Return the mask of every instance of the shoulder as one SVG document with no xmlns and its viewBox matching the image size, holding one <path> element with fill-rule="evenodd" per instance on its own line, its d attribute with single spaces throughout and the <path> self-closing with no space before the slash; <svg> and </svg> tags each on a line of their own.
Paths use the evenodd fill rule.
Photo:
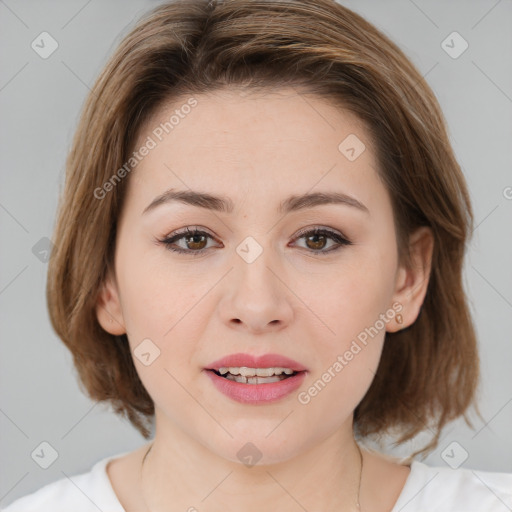
<svg viewBox="0 0 512 512">
<path fill-rule="evenodd" d="M 432 467 L 414 460 L 411 465 L 411 471 L 400 496 L 392 511 L 393 512 L 417 512 L 421 511 L 438 512 L 510 512 L 512 508 L 512 473 L 486 472 L 463 468 L 455 469 L 444 467 Z"/>
<path fill-rule="evenodd" d="M 89 472 L 66 477 L 46 485 L 34 492 L 18 499 L 5 508 L 1 508 L 1 512 L 70 512 L 95 512 L 102 510 L 113 512 L 125 512 L 117 498 L 109 480 L 106 470 L 108 462 L 124 454 L 105 458 L 96 463 Z"/>
</svg>

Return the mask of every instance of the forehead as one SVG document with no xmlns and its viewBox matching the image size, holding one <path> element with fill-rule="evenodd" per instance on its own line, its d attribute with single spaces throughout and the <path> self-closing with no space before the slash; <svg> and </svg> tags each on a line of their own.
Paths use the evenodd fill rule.
<svg viewBox="0 0 512 512">
<path fill-rule="evenodd" d="M 356 196 L 364 203 L 377 193 L 380 182 L 371 141 L 363 122 L 354 115 L 324 99 L 293 88 L 272 89 L 257 92 L 234 88 L 197 95 L 183 95 L 162 105 L 141 129 L 134 150 L 151 141 L 152 148 L 136 167 L 130 179 L 138 186 L 131 185 L 129 194 L 147 202 L 170 188 L 201 190 L 247 200 L 253 197 L 268 204 L 271 196 L 276 196 L 276 201 L 292 193 L 303 194 L 314 189 L 325 190 L 334 189 Z M 356 151 L 356 159 L 353 152 L 346 154 L 347 149 Z"/>
</svg>

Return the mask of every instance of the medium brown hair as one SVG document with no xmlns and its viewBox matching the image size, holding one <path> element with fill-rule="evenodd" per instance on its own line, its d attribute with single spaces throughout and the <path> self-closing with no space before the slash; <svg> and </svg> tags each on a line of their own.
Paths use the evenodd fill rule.
<svg viewBox="0 0 512 512">
<path fill-rule="evenodd" d="M 462 280 L 462 268 L 467 240 L 472 231 L 473 214 L 465 181 L 448 139 L 444 118 L 435 96 L 419 72 L 395 44 L 360 16 L 332 0 L 231 0 L 217 3 L 204 0 L 177 0 L 154 8 L 126 35 L 100 75 L 87 98 L 67 161 L 65 186 L 60 199 L 53 241 L 55 246 L 48 265 L 47 298 L 52 326 L 72 353 L 82 386 L 93 400 L 111 402 L 116 413 L 125 415 L 146 439 L 150 437 L 149 423 L 154 414 L 154 405 L 135 369 L 126 335 L 114 336 L 101 329 L 95 311 L 101 285 L 113 267 L 117 223 L 130 174 L 120 181 L 99 200 L 94 192 L 128 161 L 141 127 L 162 104 L 184 94 L 198 94 L 225 87 L 258 88 L 296 86 L 346 108 L 365 123 L 376 153 L 379 175 L 391 195 L 400 261 L 410 265 L 407 238 L 419 226 L 429 226 L 435 236 L 429 287 L 416 322 L 400 332 L 387 333 L 376 377 L 354 413 L 354 428 L 361 437 L 398 431 L 401 444 L 428 428 L 436 435 L 417 455 L 436 448 L 443 425 L 462 415 L 468 424 L 467 411 L 474 402 L 480 372 L 476 338 Z"/>
</svg>

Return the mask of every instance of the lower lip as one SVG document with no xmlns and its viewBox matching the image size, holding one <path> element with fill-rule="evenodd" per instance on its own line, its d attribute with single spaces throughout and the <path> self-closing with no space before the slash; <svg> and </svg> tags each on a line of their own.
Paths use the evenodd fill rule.
<svg viewBox="0 0 512 512">
<path fill-rule="evenodd" d="M 292 376 L 278 382 L 262 384 L 244 384 L 221 377 L 211 370 L 206 370 L 206 372 L 219 391 L 234 400 L 243 403 L 257 404 L 260 403 L 269 403 L 277 401 L 288 395 L 300 387 L 305 377 L 306 371 L 302 371 Z"/>
</svg>

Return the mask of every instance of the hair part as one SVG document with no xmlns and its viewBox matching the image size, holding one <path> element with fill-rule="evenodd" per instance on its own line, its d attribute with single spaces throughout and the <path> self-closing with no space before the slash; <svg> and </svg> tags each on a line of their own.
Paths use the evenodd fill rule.
<svg viewBox="0 0 512 512">
<path fill-rule="evenodd" d="M 362 17 L 332 0 L 230 0 L 214 4 L 205 0 L 175 0 L 153 9 L 126 35 L 93 86 L 85 103 L 66 163 L 66 181 L 60 200 L 53 239 L 55 246 L 48 267 L 47 298 L 52 327 L 72 353 L 82 387 L 93 400 L 110 402 L 116 413 L 126 416 L 147 440 L 155 406 L 136 373 L 126 335 L 113 336 L 100 327 L 95 312 L 99 293 L 109 271 L 113 276 L 116 230 L 130 175 L 119 181 L 100 201 L 93 193 L 128 161 L 140 132 L 162 104 L 189 95 L 208 93 L 223 88 L 239 87 L 253 91 L 290 86 L 323 98 L 355 114 L 366 126 L 379 164 L 378 175 L 389 191 L 392 202 L 400 262 L 410 265 L 407 238 L 417 227 L 428 226 L 434 234 L 432 269 L 425 299 L 416 322 L 400 332 L 387 333 L 378 369 L 369 390 L 354 411 L 354 427 L 360 438 L 399 430 L 398 444 L 405 442 L 432 425 L 433 441 L 413 455 L 434 450 L 444 424 L 462 415 L 470 426 L 466 410 L 474 404 L 479 377 L 477 342 L 462 279 L 463 258 L 474 220 L 466 183 L 449 142 L 444 119 L 436 97 L 419 72 L 396 45 Z"/>
</svg>

